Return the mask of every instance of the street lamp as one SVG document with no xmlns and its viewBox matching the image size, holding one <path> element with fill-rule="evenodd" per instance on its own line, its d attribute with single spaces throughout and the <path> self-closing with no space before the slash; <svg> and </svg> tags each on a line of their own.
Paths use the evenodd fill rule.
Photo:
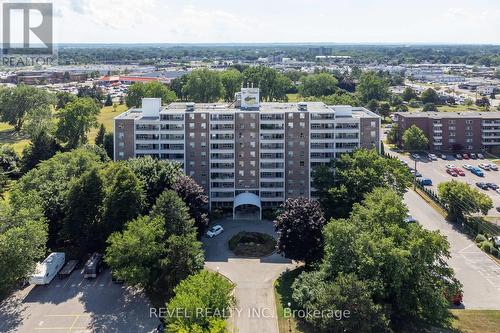
<svg viewBox="0 0 500 333">
<path fill-rule="evenodd" d="M 291 314 L 288 318 L 289 333 L 290 332 L 292 332 L 291 323 L 291 318 L 290 320 Z M 291 303 L 289 302 L 288 301 L 287 305 L 290 310 L 291 308 Z"/>
</svg>

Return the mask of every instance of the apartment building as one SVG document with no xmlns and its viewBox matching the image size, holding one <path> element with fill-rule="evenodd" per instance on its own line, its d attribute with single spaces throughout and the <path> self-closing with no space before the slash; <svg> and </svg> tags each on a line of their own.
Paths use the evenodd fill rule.
<svg viewBox="0 0 500 333">
<path fill-rule="evenodd" d="M 429 141 L 429 149 L 436 151 L 465 151 L 474 152 L 485 151 L 496 153 L 500 151 L 500 112 L 409 112 L 405 113 L 395 113 L 395 119 L 398 125 L 399 137 L 401 138 L 405 130 L 414 125 L 422 129 Z"/>
<path fill-rule="evenodd" d="M 173 103 L 162 108 L 160 99 L 143 99 L 141 108 L 131 109 L 115 118 L 114 122 L 115 144 L 114 160 L 121 160 L 149 155 L 156 158 L 178 161 L 187 173 L 209 193 L 210 207 L 232 208 L 235 213 L 240 206 L 243 211 L 256 206 L 262 213 L 262 208 L 280 206 L 286 198 L 315 195 L 311 184 L 311 172 L 315 166 L 329 164 L 333 158 L 358 148 L 380 148 L 380 117 L 367 109 L 348 106 L 328 106 L 320 102 L 294 103 L 259 103 L 259 90 L 255 88 L 243 88 L 232 104 L 218 104 Z"/>
</svg>

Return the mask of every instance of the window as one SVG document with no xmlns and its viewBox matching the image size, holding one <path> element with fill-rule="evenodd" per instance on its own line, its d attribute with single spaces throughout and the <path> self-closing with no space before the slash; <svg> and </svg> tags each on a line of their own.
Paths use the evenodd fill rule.
<svg viewBox="0 0 500 333">
<path fill-rule="evenodd" d="M 251 147 L 254 148 L 256 147 L 256 142 L 255 141 L 251 141 L 250 144 Z"/>
<path fill-rule="evenodd" d="M 299 145 L 300 143 L 300 147 L 304 148 L 305 146 L 305 142 L 304 141 L 300 141 Z"/>
<path fill-rule="evenodd" d="M 244 114 L 242 113 L 239 114 L 239 119 L 244 119 Z"/>
<path fill-rule="evenodd" d="M 374 128 L 376 127 L 376 122 L 375 121 L 371 121 L 371 127 Z"/>
<path fill-rule="evenodd" d="M 250 128 L 253 129 L 257 128 L 256 127 L 256 126 L 255 122 L 251 122 L 250 124 Z"/>
<path fill-rule="evenodd" d="M 293 122 L 289 122 L 288 125 L 288 127 L 292 129 L 293 127 Z"/>
<path fill-rule="evenodd" d="M 300 113 L 300 119 L 305 119 L 305 114 L 304 113 Z"/>
<path fill-rule="evenodd" d="M 256 166 L 256 161 L 255 160 L 251 160 L 250 163 L 251 166 L 254 167 Z"/>
<path fill-rule="evenodd" d="M 202 132 L 201 135 L 202 138 L 205 138 L 206 137 L 206 133 L 204 132 Z"/>
<path fill-rule="evenodd" d="M 242 178 L 245 174 L 244 170 L 239 170 L 239 176 L 242 176 Z"/>
<path fill-rule="evenodd" d="M 189 126 L 190 129 L 194 129 L 195 128 L 195 124 L 194 123 L 190 123 Z"/>
<path fill-rule="evenodd" d="M 206 120 L 206 114 L 204 113 L 202 114 L 201 115 L 201 119 Z"/>
<path fill-rule="evenodd" d="M 371 138 L 375 138 L 376 136 L 376 131 L 371 131 Z"/>
<path fill-rule="evenodd" d="M 293 148 L 294 144 L 294 142 L 293 141 L 289 141 L 288 143 L 288 147 L 291 148 Z"/>
<path fill-rule="evenodd" d="M 190 114 L 189 116 L 190 120 L 194 120 L 195 119 L 195 115 L 194 114 Z"/>
<path fill-rule="evenodd" d="M 190 146 L 191 148 L 195 148 L 195 142 L 190 142 Z"/>
<path fill-rule="evenodd" d="M 119 152 L 119 156 L 122 157 L 124 157 L 124 152 Z"/>
<path fill-rule="evenodd" d="M 251 176 L 254 177 L 256 176 L 256 171 L 255 170 L 251 170 L 250 173 Z"/>
<path fill-rule="evenodd" d="M 288 113 L 288 119 L 291 119 L 289 120 L 293 119 L 293 113 Z"/>
<path fill-rule="evenodd" d="M 304 161 L 300 161 L 300 166 L 303 167 L 305 166 L 305 162 Z"/>
<path fill-rule="evenodd" d="M 473 122 L 473 120 L 466 120 L 466 124 L 472 124 Z"/>
<path fill-rule="evenodd" d="M 200 145 L 201 145 L 202 148 L 206 148 L 207 144 L 206 141 L 202 141 Z"/>
<path fill-rule="evenodd" d="M 190 139 L 191 138 L 195 138 L 195 134 L 196 133 L 192 132 L 190 133 L 189 134 Z"/>
<path fill-rule="evenodd" d="M 300 122 L 299 124 L 300 128 L 305 128 L 305 122 Z"/>
<path fill-rule="evenodd" d="M 251 151 L 250 154 L 251 157 L 255 158 L 256 154 L 256 152 L 255 151 Z"/>
<path fill-rule="evenodd" d="M 238 165 L 240 166 L 238 167 L 244 167 L 244 161 L 239 161 Z"/>
<path fill-rule="evenodd" d="M 201 127 L 204 131 L 206 128 L 206 123 L 201 123 Z"/>
</svg>

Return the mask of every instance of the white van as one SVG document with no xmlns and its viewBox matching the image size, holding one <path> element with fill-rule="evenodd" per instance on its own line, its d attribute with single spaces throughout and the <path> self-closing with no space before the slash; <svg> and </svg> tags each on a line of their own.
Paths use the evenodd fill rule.
<svg viewBox="0 0 500 333">
<path fill-rule="evenodd" d="M 37 263 L 36 271 L 29 279 L 30 284 L 38 285 L 42 285 L 49 284 L 59 271 L 63 267 L 65 263 L 65 253 L 61 252 L 54 252 L 49 255 L 42 263 Z"/>
</svg>

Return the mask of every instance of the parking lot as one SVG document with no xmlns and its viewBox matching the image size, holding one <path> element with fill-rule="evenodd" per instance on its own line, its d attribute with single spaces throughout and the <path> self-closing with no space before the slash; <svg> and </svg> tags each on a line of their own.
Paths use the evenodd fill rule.
<svg viewBox="0 0 500 333">
<path fill-rule="evenodd" d="M 493 160 L 483 159 L 464 159 L 460 160 L 450 154 L 446 154 L 446 160 L 441 159 L 440 155 L 436 154 L 438 159 L 434 161 L 427 158 L 427 154 L 419 154 L 420 158 L 417 159 L 416 170 L 425 178 L 430 178 L 432 181 L 430 188 L 437 192 L 437 188 L 440 183 L 453 180 L 465 182 L 482 192 L 490 196 L 493 201 L 494 208 L 487 214 L 490 216 L 500 216 L 500 213 L 495 209 L 500 206 L 500 194 L 491 189 L 487 190 L 483 190 L 476 186 L 476 182 L 493 183 L 500 186 L 500 171 L 487 171 L 482 169 L 484 176 L 482 177 L 477 176 L 470 171 L 465 169 L 464 165 L 469 165 L 477 167 L 481 163 L 492 164 Z M 389 154 L 408 163 L 408 167 L 415 168 L 415 160 L 408 155 L 404 155 L 395 151 L 387 150 Z M 446 166 L 450 164 L 462 170 L 464 175 L 462 176 L 458 175 L 455 177 L 447 173 L 447 168 Z"/>
<path fill-rule="evenodd" d="M 143 294 L 119 284 L 112 282 L 109 271 L 105 271 L 94 280 L 85 280 L 81 271 L 75 270 L 70 277 L 63 279 L 55 277 L 49 285 L 41 286 L 29 286 L 15 293 L 0 305 L 0 332 L 55 332 L 70 333 L 105 332 L 153 332 L 159 322 L 157 318 L 150 318 L 150 306 L 146 298 Z"/>
</svg>

